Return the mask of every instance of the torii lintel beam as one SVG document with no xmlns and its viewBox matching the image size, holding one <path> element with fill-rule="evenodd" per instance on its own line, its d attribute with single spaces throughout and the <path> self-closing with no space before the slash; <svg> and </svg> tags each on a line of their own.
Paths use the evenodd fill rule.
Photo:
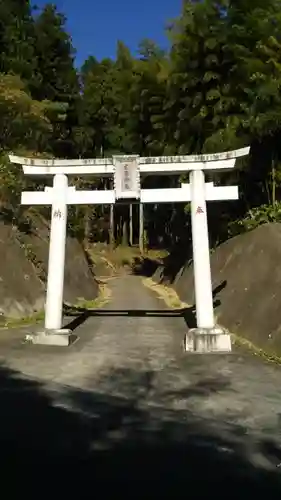
<svg viewBox="0 0 281 500">
<path fill-rule="evenodd" d="M 46 159 L 28 158 L 10 155 L 8 159 L 13 163 L 22 165 L 25 174 L 37 176 L 40 175 L 48 176 L 49 175 L 62 174 L 78 176 L 83 175 L 110 177 L 114 176 L 116 160 L 123 163 L 135 161 L 139 169 L 140 174 L 149 175 L 179 175 L 185 172 L 197 170 L 214 170 L 218 171 L 233 168 L 237 158 L 247 156 L 251 150 L 248 146 L 234 151 L 212 154 L 200 155 L 180 156 L 141 157 L 134 155 L 114 156 L 110 158 L 84 159 L 66 160 Z"/>
</svg>

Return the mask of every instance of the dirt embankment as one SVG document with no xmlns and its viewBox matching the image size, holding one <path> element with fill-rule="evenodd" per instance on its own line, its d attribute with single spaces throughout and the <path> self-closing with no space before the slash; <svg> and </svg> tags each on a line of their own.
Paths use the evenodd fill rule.
<svg viewBox="0 0 281 500">
<path fill-rule="evenodd" d="M 20 231 L 0 219 L 0 315 L 7 317 L 23 317 L 43 309 L 45 298 L 48 257 L 48 250 L 49 228 L 47 222 L 39 216 L 33 216 L 30 224 L 24 230 Z M 95 299 L 98 293 L 98 286 L 88 262 L 87 257 L 81 245 L 76 239 L 68 237 L 66 247 L 66 258 L 65 275 L 64 298 L 65 302 L 75 303 L 80 299 L 91 300 Z"/>
<path fill-rule="evenodd" d="M 218 322 L 240 336 L 247 339 L 267 353 L 281 355 L 281 224 L 272 223 L 261 226 L 253 231 L 233 238 L 220 246 L 211 256 L 212 275 L 215 311 Z M 182 266 L 173 281 L 173 285 L 182 300 L 192 305 L 194 304 L 194 292 L 193 269 L 192 264 Z M 155 281 L 161 281 L 164 269 L 159 267 L 154 276 Z"/>
</svg>

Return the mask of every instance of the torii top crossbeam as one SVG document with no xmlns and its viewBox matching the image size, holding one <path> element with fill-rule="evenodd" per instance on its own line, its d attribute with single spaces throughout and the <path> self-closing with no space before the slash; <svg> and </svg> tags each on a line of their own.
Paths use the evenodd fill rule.
<svg viewBox="0 0 281 500">
<path fill-rule="evenodd" d="M 10 155 L 10 162 L 22 165 L 24 173 L 28 175 L 53 175 L 57 174 L 103 176 L 101 177 L 113 176 L 116 170 L 117 163 L 135 162 L 138 168 L 140 174 L 151 175 L 163 175 L 167 174 L 172 175 L 179 175 L 187 171 L 202 170 L 221 170 L 234 168 L 236 158 L 247 156 L 251 148 L 247 147 L 233 151 L 213 154 L 198 155 L 180 156 L 142 157 L 136 155 L 120 155 L 109 158 L 87 159 L 62 160 L 52 159 L 42 159 L 28 158 Z"/>
</svg>

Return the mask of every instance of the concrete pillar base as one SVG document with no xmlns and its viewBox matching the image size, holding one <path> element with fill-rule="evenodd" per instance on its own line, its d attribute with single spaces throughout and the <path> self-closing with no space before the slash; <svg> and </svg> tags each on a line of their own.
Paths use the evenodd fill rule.
<svg viewBox="0 0 281 500">
<path fill-rule="evenodd" d="M 185 352 L 196 353 L 224 353 L 231 352 L 232 349 L 231 344 L 231 337 L 228 331 L 220 327 L 215 327 L 213 328 L 198 328 L 190 329 L 186 335 L 184 339 L 184 348 Z"/>
<path fill-rule="evenodd" d="M 78 338 L 77 336 L 73 334 L 71 330 L 65 329 L 60 329 L 56 330 L 46 330 L 26 335 L 25 340 L 37 345 L 41 345 L 56 346 L 66 347 L 74 343 Z"/>
</svg>

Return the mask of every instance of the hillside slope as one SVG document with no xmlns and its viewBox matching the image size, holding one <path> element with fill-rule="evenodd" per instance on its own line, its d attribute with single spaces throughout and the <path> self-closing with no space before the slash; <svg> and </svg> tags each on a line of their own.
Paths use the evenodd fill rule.
<svg viewBox="0 0 281 500">
<path fill-rule="evenodd" d="M 46 281 L 48 260 L 49 228 L 47 222 L 40 218 L 33 215 L 31 224 L 26 231 L 19 231 L 3 221 L 0 221 L 0 315 L 7 317 L 20 317 L 32 314 L 43 309 L 45 298 Z M 90 268 L 83 248 L 75 238 L 67 237 L 66 254 L 64 301 L 74 304 L 79 299 L 92 300 L 98 295 L 98 285 Z"/>
<path fill-rule="evenodd" d="M 253 231 L 233 238 L 218 247 L 211 256 L 212 278 L 214 295 L 215 313 L 219 323 L 252 342 L 269 353 L 281 354 L 281 224 L 272 223 L 261 226 Z M 190 304 L 194 304 L 194 294 L 193 271 L 192 265 L 185 265 L 179 271 L 173 284 L 181 299 Z M 157 276 L 159 280 L 159 270 Z"/>
</svg>

